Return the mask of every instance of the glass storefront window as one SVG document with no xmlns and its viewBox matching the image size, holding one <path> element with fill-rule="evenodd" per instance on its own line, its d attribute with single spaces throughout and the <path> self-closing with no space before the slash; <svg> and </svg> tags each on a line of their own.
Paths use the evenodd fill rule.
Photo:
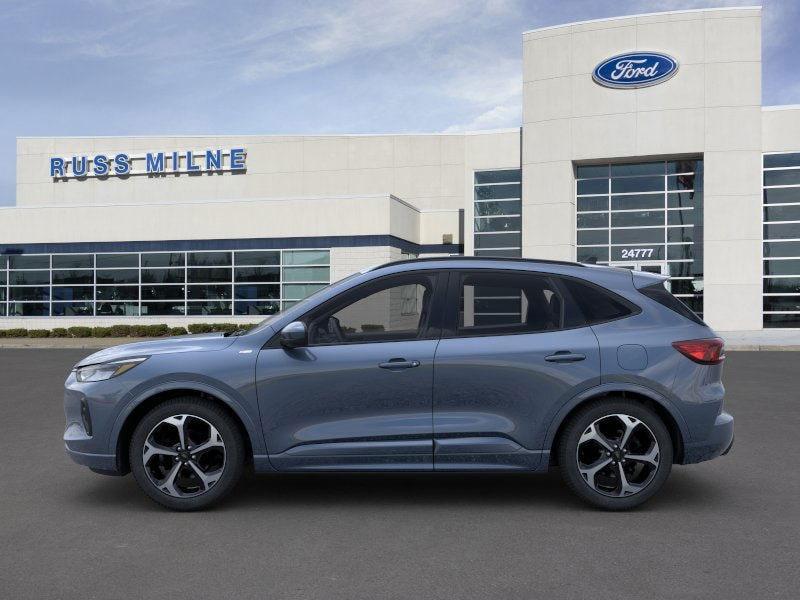
<svg viewBox="0 0 800 600">
<path fill-rule="evenodd" d="M 52 282 L 54 285 L 65 284 L 90 284 L 94 283 L 94 270 L 52 270 Z"/>
<path fill-rule="evenodd" d="M 45 301 L 49 300 L 50 294 L 50 287 L 9 287 L 9 299 L 13 301 Z"/>
<path fill-rule="evenodd" d="M 187 300 L 225 300 L 230 299 L 232 294 L 231 289 L 231 285 L 190 285 L 187 289 Z"/>
<path fill-rule="evenodd" d="M 765 154 L 763 158 L 763 257 L 763 327 L 768 328 L 800 328 L 800 153 L 787 153 Z"/>
<path fill-rule="evenodd" d="M 235 253 L 235 264 L 238 266 L 280 265 L 280 251 L 239 251 Z"/>
<path fill-rule="evenodd" d="M 96 268 L 135 268 L 139 267 L 139 254 L 122 254 L 96 254 Z"/>
<path fill-rule="evenodd" d="M 97 284 L 134 284 L 139 283 L 139 271 L 136 269 L 98 269 L 96 272 L 96 280 Z"/>
<path fill-rule="evenodd" d="M 93 316 L 94 307 L 92 302 L 53 302 L 51 306 L 52 316 Z"/>
<path fill-rule="evenodd" d="M 10 271 L 8 278 L 9 285 L 48 285 L 50 282 L 50 272 L 46 270 L 37 271 Z"/>
<path fill-rule="evenodd" d="M 311 282 L 324 281 L 329 279 L 329 267 L 284 267 L 283 272 L 283 280 L 287 282 Z"/>
<path fill-rule="evenodd" d="M 297 301 L 309 296 L 324 287 L 324 285 L 314 284 L 283 284 L 283 298 L 287 300 L 293 300 Z"/>
<path fill-rule="evenodd" d="M 219 315 L 231 315 L 231 302 L 227 301 L 213 301 L 211 302 L 187 302 L 187 314 L 190 315 L 210 316 Z"/>
<path fill-rule="evenodd" d="M 283 252 L 283 265 L 328 265 L 330 260 L 328 251 L 312 250 L 288 250 Z"/>
<path fill-rule="evenodd" d="M 235 282 L 258 282 L 262 281 L 273 282 L 279 282 L 281 271 L 279 267 L 237 267 L 235 270 Z"/>
<path fill-rule="evenodd" d="M 141 271 L 141 283 L 185 283 L 186 271 L 182 268 L 143 268 Z"/>
<path fill-rule="evenodd" d="M 143 253 L 141 256 L 141 268 L 156 268 L 183 267 L 185 264 L 185 257 L 184 253 Z"/>
<path fill-rule="evenodd" d="M 258 250 L 224 251 L 26 255 L 0 255 L 0 316 L 100 316 L 267 315 L 296 302 L 330 282 L 330 251 L 326 249 Z"/>
<path fill-rule="evenodd" d="M 52 260 L 52 269 L 92 269 L 94 266 L 94 256 L 90 254 L 88 255 L 53 255 Z"/>
<path fill-rule="evenodd" d="M 9 269 L 15 270 L 34 269 L 50 269 L 50 255 L 12 255 L 8 257 Z"/>
<path fill-rule="evenodd" d="M 506 169 L 490 171 L 475 171 L 474 176 L 474 214 L 473 227 L 474 255 L 479 256 L 496 256 L 515 257 L 521 255 L 521 169 Z"/>
<path fill-rule="evenodd" d="M 190 283 L 204 283 L 227 282 L 231 282 L 232 279 L 231 268 L 189 268 L 187 271 L 187 281 Z"/>
<path fill-rule="evenodd" d="M 189 252 L 187 258 L 187 262 L 189 266 L 204 266 L 208 267 L 215 266 L 226 266 L 231 265 L 231 252 Z"/>
<path fill-rule="evenodd" d="M 702 312 L 703 269 L 702 260 L 703 228 L 702 211 L 703 163 L 701 159 L 579 165 L 575 166 L 576 182 L 576 199 L 577 257 L 579 261 L 621 265 L 630 268 L 657 269 L 671 277 L 672 291 L 686 303 Z"/>
<path fill-rule="evenodd" d="M 52 297 L 53 301 L 65 301 L 84 300 L 89 301 L 93 300 L 93 296 L 94 288 L 91 286 L 52 286 Z"/>
</svg>

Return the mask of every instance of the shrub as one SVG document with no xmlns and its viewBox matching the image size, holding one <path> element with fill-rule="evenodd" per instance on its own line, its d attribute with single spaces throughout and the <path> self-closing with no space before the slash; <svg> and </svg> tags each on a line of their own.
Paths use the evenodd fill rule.
<svg viewBox="0 0 800 600">
<path fill-rule="evenodd" d="M 92 336 L 92 328 L 83 326 L 74 326 L 67 329 L 70 336 L 74 338 L 84 338 Z"/>
<path fill-rule="evenodd" d="M 148 335 L 147 330 L 148 326 L 144 325 L 130 325 L 130 331 L 129 335 L 132 337 L 145 337 Z"/>
<path fill-rule="evenodd" d="M 68 329 L 64 328 L 53 328 L 50 333 L 50 337 L 55 337 L 62 338 L 69 337 Z"/>
<path fill-rule="evenodd" d="M 196 323 L 188 325 L 188 331 L 193 334 L 208 333 L 213 331 L 211 324 L 201 323 Z"/>
<path fill-rule="evenodd" d="M 28 330 L 24 328 L 13 328 L 5 330 L 5 337 L 13 338 L 20 337 L 27 337 L 28 333 Z"/>
<path fill-rule="evenodd" d="M 176 336 L 185 335 L 188 333 L 185 327 L 170 327 L 169 330 L 169 335 L 172 336 Z"/>
<path fill-rule="evenodd" d="M 101 338 L 110 337 L 111 333 L 111 327 L 93 327 L 92 330 L 91 336 L 95 338 Z"/>
<path fill-rule="evenodd" d="M 33 338 L 45 338 L 50 337 L 50 330 L 44 329 L 33 329 L 28 331 L 28 337 Z"/>
<path fill-rule="evenodd" d="M 114 325 L 109 327 L 111 337 L 127 337 L 131 335 L 131 325 Z"/>
<path fill-rule="evenodd" d="M 145 326 L 146 335 L 150 337 L 159 337 L 169 335 L 169 327 L 165 324 L 158 324 L 156 325 L 149 325 Z"/>
<path fill-rule="evenodd" d="M 211 325 L 213 332 L 217 332 L 230 333 L 237 329 L 237 325 L 232 323 L 216 323 Z"/>
<path fill-rule="evenodd" d="M 6 330 L 4 330 L 0 329 L 0 338 L 6 337 Z"/>
</svg>

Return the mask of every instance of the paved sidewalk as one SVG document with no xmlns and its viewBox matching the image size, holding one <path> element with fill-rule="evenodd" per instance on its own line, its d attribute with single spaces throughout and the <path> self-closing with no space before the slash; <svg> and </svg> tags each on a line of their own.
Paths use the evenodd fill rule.
<svg viewBox="0 0 800 600">
<path fill-rule="evenodd" d="M 772 351 L 791 351 L 800 350 L 800 330 L 765 329 L 764 330 L 728 332 L 721 331 L 717 333 L 726 341 L 726 350 L 741 351 L 767 350 Z"/>
<path fill-rule="evenodd" d="M 112 338 L 0 338 L 0 349 L 5 348 L 27 348 L 50 349 L 101 349 L 117 345 L 165 338 Z"/>
</svg>

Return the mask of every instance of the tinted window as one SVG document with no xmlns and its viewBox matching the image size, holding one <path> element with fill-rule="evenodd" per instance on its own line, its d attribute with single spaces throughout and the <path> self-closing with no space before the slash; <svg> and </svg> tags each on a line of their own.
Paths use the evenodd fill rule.
<svg viewBox="0 0 800 600">
<path fill-rule="evenodd" d="M 701 319 L 684 304 L 667 290 L 663 282 L 660 282 L 641 289 L 640 292 L 649 298 L 668 308 L 694 322 L 701 325 L 705 325 Z"/>
<path fill-rule="evenodd" d="M 549 278 L 541 275 L 524 273 L 481 272 L 459 274 L 458 294 L 459 298 L 456 335 L 463 336 L 529 333 L 558 330 L 563 326 L 564 303 L 560 293 Z"/>
<path fill-rule="evenodd" d="M 330 308 L 312 320 L 309 330 L 311 343 L 324 344 L 355 343 L 417 339 L 425 330 L 434 288 L 434 275 L 421 274 L 384 279 L 363 286 L 342 303 Z"/>
<path fill-rule="evenodd" d="M 96 267 L 99 268 L 127 268 L 125 267 L 135 268 L 139 266 L 139 254 L 97 254 Z"/>
<path fill-rule="evenodd" d="M 581 314 L 567 314 L 567 326 L 571 327 L 596 324 L 621 318 L 632 314 L 634 307 L 617 296 L 592 284 L 573 279 L 565 278 L 561 280 Z"/>
</svg>

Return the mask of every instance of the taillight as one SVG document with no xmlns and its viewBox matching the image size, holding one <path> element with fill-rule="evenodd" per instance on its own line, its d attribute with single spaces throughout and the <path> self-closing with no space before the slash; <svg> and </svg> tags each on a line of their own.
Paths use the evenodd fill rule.
<svg viewBox="0 0 800 600">
<path fill-rule="evenodd" d="M 712 365 L 721 363 L 725 359 L 724 350 L 724 341 L 719 338 L 710 338 L 673 342 L 673 347 L 686 357 L 697 363 L 702 364 Z"/>
</svg>

